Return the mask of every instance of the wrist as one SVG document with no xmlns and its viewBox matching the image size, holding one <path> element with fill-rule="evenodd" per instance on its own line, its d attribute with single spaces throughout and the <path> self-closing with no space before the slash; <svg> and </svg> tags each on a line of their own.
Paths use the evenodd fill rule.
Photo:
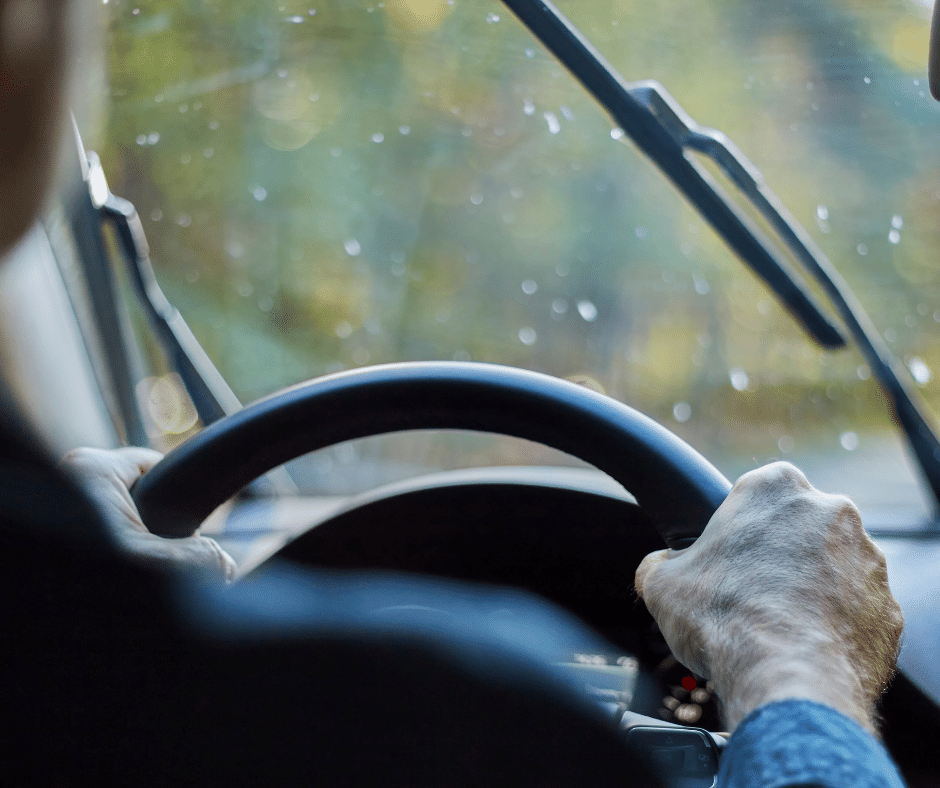
<svg viewBox="0 0 940 788">
<path fill-rule="evenodd" d="M 866 696 L 862 682 L 848 657 L 833 650 L 806 647 L 802 649 L 791 649 L 774 656 L 757 660 L 749 667 L 739 669 L 731 662 L 713 676 L 713 683 L 722 705 L 724 720 L 728 730 L 732 731 L 748 714 L 762 706 L 777 701 L 795 699 L 810 700 L 830 707 L 857 722 L 870 733 L 876 734 L 872 700 Z"/>
</svg>

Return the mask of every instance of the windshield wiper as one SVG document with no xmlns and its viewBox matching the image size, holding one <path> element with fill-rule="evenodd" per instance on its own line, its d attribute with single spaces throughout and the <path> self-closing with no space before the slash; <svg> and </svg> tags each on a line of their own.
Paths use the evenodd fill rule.
<svg viewBox="0 0 940 788">
<path fill-rule="evenodd" d="M 933 493 L 936 508 L 940 508 L 940 444 L 929 417 L 917 401 L 906 370 L 890 350 L 860 304 L 826 256 L 765 183 L 760 172 L 723 133 L 699 126 L 656 81 L 627 83 L 562 14 L 547 0 L 502 0 L 509 9 L 578 80 L 613 117 L 627 137 L 661 169 L 744 262 L 767 283 L 811 336 L 825 348 L 834 349 L 846 345 L 841 331 L 829 321 L 806 290 L 804 283 L 773 251 L 767 240 L 687 152 L 697 152 L 711 159 L 768 222 L 792 255 L 821 286 L 861 351 L 882 388 Z"/>
</svg>

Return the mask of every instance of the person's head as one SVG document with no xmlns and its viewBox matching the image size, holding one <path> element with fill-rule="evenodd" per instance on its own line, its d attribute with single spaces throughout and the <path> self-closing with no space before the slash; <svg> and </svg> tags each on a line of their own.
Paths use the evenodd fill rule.
<svg viewBox="0 0 940 788">
<path fill-rule="evenodd" d="M 82 7 L 80 0 L 0 0 L 0 259 L 4 256 L 35 220 L 48 190 L 55 180 L 67 114 L 67 97 L 78 73 L 85 73 L 87 63 L 78 68 L 78 48 L 91 50 L 97 42 L 95 25 L 87 22 L 96 18 L 97 7 Z"/>
</svg>

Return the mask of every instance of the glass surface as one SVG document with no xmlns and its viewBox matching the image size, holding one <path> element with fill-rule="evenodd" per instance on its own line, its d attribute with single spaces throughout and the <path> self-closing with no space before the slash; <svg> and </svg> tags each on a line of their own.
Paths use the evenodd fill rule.
<svg viewBox="0 0 940 788">
<path fill-rule="evenodd" d="M 828 353 L 817 349 L 661 175 L 617 134 L 605 114 L 499 2 L 472 0 L 389 0 L 372 4 L 334 0 L 277 3 L 108 0 L 110 114 L 101 155 L 114 192 L 134 201 L 144 219 L 160 283 L 243 401 L 333 370 L 398 360 L 467 359 L 504 363 L 586 381 L 663 422 L 732 475 L 778 456 L 822 469 L 853 468 L 853 478 L 895 479 L 906 501 L 913 483 L 877 388 L 856 350 Z M 696 121 L 729 134 L 844 275 L 929 402 L 938 404 L 940 360 L 940 106 L 929 97 L 925 78 L 930 8 L 925 0 L 710 0 L 559 0 L 558 5 L 627 80 L 658 79 Z M 531 461 L 539 452 L 516 445 L 490 451 L 490 461 Z M 417 466 L 447 464 L 436 450 L 411 451 Z M 389 460 L 407 453 L 400 444 L 366 452 Z"/>
</svg>

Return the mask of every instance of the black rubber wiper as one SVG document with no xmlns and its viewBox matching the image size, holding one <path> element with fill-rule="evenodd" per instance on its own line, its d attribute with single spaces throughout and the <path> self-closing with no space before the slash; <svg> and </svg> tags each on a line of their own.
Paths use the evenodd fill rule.
<svg viewBox="0 0 940 788">
<path fill-rule="evenodd" d="M 540 0 L 502 0 L 536 38 L 561 61 L 607 111 L 636 146 L 655 163 L 747 265 L 763 279 L 815 341 L 830 350 L 847 344 L 839 328 L 825 315 L 807 289 L 804 281 L 778 253 L 760 230 L 737 207 L 699 164 L 685 154 L 695 150 L 711 158 L 747 197 L 761 196 L 754 203 L 797 257 L 807 253 L 797 233 L 789 232 L 795 223 L 776 198 L 766 187 L 759 172 L 722 133 L 704 128 L 695 123 L 657 82 L 627 83 L 568 20 L 551 3 Z"/>
<path fill-rule="evenodd" d="M 940 445 L 930 417 L 917 400 L 906 369 L 890 350 L 860 304 L 826 256 L 765 183 L 759 171 L 723 133 L 697 125 L 657 81 L 627 83 L 560 12 L 547 0 L 502 0 L 537 39 L 558 58 L 609 113 L 635 145 L 661 169 L 743 261 L 765 281 L 812 337 L 831 350 L 846 345 L 841 331 L 831 323 L 805 289 L 804 283 L 774 251 L 769 243 L 687 152 L 699 152 L 712 160 L 768 222 L 797 261 L 819 283 L 861 351 L 882 388 L 933 493 L 936 507 L 940 507 Z M 932 60 L 940 95 L 940 44 Z M 934 18 L 935 38 L 940 42 L 940 12 Z"/>
</svg>

